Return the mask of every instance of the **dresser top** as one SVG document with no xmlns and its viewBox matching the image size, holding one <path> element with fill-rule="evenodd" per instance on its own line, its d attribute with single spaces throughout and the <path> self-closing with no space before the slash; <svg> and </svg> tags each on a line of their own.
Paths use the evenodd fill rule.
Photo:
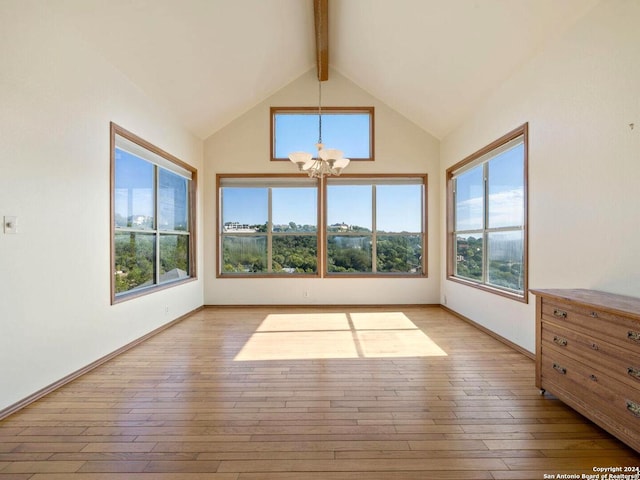
<svg viewBox="0 0 640 480">
<path fill-rule="evenodd" d="M 640 320 L 640 298 L 587 289 L 533 289 L 529 291 L 537 296 L 552 298 L 566 302 L 571 303 L 589 306 L 599 310 L 615 314 L 619 314 L 632 317 Z"/>
</svg>

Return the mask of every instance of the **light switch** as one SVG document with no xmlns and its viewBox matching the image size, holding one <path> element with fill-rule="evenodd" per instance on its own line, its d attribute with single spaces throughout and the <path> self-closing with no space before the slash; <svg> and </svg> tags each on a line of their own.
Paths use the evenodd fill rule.
<svg viewBox="0 0 640 480">
<path fill-rule="evenodd" d="M 7 234 L 16 234 L 17 232 L 17 217 L 15 216 L 4 216 L 4 233 Z"/>
</svg>

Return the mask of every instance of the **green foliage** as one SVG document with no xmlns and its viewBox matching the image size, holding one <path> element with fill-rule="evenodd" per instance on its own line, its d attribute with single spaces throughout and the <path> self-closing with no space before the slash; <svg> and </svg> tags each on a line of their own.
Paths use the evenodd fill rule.
<svg viewBox="0 0 640 480">
<path fill-rule="evenodd" d="M 188 236 L 182 235 L 161 235 L 160 240 L 160 273 L 162 274 L 177 269 L 187 272 L 189 271 L 188 260 L 188 246 L 189 240 Z"/>
<path fill-rule="evenodd" d="M 469 237 L 466 239 L 457 239 L 457 276 L 482 281 L 483 247 L 483 242 L 482 238 Z"/>
<path fill-rule="evenodd" d="M 155 235 L 140 234 L 132 233 L 117 233 L 115 239 L 115 289 L 116 293 L 121 293 L 148 284 L 152 284 L 154 280 Z"/>
<path fill-rule="evenodd" d="M 296 235 L 291 232 L 306 232 L 311 228 L 315 230 L 315 226 L 290 224 L 286 224 L 275 226 L 272 238 L 272 264 L 270 268 L 267 264 L 267 235 L 227 234 L 223 236 L 222 249 L 223 273 L 257 273 L 312 274 L 317 272 L 318 267 L 317 262 L 318 248 L 316 235 Z M 376 271 L 380 273 L 421 273 L 422 240 L 420 235 L 380 235 L 377 239 Z M 328 271 L 334 273 L 363 273 L 372 272 L 372 235 L 329 235 L 327 241 Z M 282 232 L 290 233 L 283 236 Z M 369 231 L 363 228 L 359 231 Z"/>
<path fill-rule="evenodd" d="M 489 281 L 492 285 L 501 286 L 515 290 L 522 290 L 522 278 L 521 269 L 522 265 L 519 263 L 515 263 L 498 260 L 489 262 Z"/>
<path fill-rule="evenodd" d="M 247 236 L 236 235 L 232 236 L 225 236 L 223 240 L 223 252 L 224 272 L 229 273 L 258 273 L 266 271 L 266 236 Z"/>
<path fill-rule="evenodd" d="M 125 233 L 117 233 L 115 237 L 115 293 L 122 293 L 143 286 L 155 284 L 155 234 Z M 160 275 L 178 269 L 188 273 L 189 269 L 188 253 L 189 239 L 188 235 L 160 235 Z"/>
<path fill-rule="evenodd" d="M 356 273 L 371 272 L 372 268 L 371 256 L 372 258 L 370 237 L 329 236 L 328 241 L 328 272 L 334 272 L 345 273 L 352 272 Z"/>
<path fill-rule="evenodd" d="M 381 235 L 377 237 L 376 252 L 376 273 L 421 273 L 421 235 Z M 372 236 L 332 236 L 328 237 L 328 271 L 339 273 L 364 273 L 372 271 Z"/>
<path fill-rule="evenodd" d="M 421 273 L 421 259 L 422 253 L 421 236 L 417 235 L 405 235 L 401 236 L 379 236 L 377 243 L 377 272 L 410 273 Z"/>
<path fill-rule="evenodd" d="M 457 252 L 456 275 L 461 277 L 479 281 L 483 280 L 482 270 L 483 268 L 483 243 L 482 238 L 469 237 L 465 239 L 457 238 Z M 487 283 L 493 285 L 518 291 L 522 291 L 522 263 L 501 259 L 494 259 L 489 261 Z"/>
<path fill-rule="evenodd" d="M 317 236 L 289 235 L 285 236 L 277 236 L 273 238 L 273 271 L 285 273 L 317 273 Z"/>
</svg>

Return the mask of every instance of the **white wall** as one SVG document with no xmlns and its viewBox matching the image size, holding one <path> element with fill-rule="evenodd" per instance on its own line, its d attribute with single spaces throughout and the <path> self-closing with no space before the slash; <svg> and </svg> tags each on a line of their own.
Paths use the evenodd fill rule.
<svg viewBox="0 0 640 480">
<path fill-rule="evenodd" d="M 296 173 L 295 167 L 289 162 L 271 162 L 269 158 L 269 106 L 317 106 L 318 86 L 314 71 L 311 70 L 209 138 L 205 142 L 205 219 L 205 235 L 207 242 L 205 249 L 205 304 L 418 304 L 439 302 L 439 224 L 438 141 L 333 70 L 328 82 L 323 83 L 323 106 L 375 106 L 375 162 L 353 162 L 348 168 L 349 173 L 425 173 L 429 174 L 428 195 L 428 239 L 429 277 L 417 279 L 340 279 L 278 278 L 260 279 L 216 278 L 215 224 L 216 214 L 215 175 L 219 173 Z M 312 292 L 309 298 L 302 297 L 305 290 Z"/>
<path fill-rule="evenodd" d="M 202 141 L 190 135 L 116 70 L 46 10 L 45 2 L 4 1 L 0 18 L 0 214 L 18 216 L 19 232 L 16 236 L 0 233 L 0 410 L 175 318 L 203 304 L 201 280 L 114 306 L 110 306 L 109 159 L 109 122 L 113 121 L 196 167 L 202 173 Z"/>
<path fill-rule="evenodd" d="M 523 123 L 529 121 L 529 252 L 529 288 L 589 288 L 636 296 L 640 295 L 640 251 L 636 243 L 640 230 L 640 202 L 637 195 L 640 181 L 640 29 L 640 2 L 628 0 L 604 1 L 496 90 L 486 102 L 459 128 L 441 142 L 441 219 L 442 304 L 446 295 L 447 306 L 531 351 L 535 348 L 535 296 L 525 305 L 445 280 L 445 198 L 444 175 L 446 168 Z"/>
</svg>

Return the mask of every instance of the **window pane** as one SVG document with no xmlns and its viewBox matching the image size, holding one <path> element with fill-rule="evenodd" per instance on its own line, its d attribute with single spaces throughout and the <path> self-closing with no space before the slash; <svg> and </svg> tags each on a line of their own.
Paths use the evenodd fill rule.
<svg viewBox="0 0 640 480">
<path fill-rule="evenodd" d="M 343 151 L 346 158 L 370 158 L 370 126 L 371 118 L 368 113 L 336 113 L 322 112 L 322 132 L 323 142 L 326 148 L 337 148 Z M 317 113 L 279 113 L 274 115 L 274 134 L 275 138 L 274 147 L 274 158 L 288 158 L 289 153 L 296 151 L 305 151 L 316 154 L 315 146 L 318 140 L 319 128 L 318 117 Z"/>
<path fill-rule="evenodd" d="M 484 228 L 484 212 L 483 199 L 484 195 L 483 184 L 483 166 L 481 165 L 459 175 L 455 180 L 455 230 L 460 231 L 476 230 Z"/>
<path fill-rule="evenodd" d="M 405 235 L 401 236 L 378 236 L 376 245 L 377 265 L 377 272 L 383 273 L 388 272 L 411 273 L 422 273 L 421 261 L 422 253 L 421 245 L 422 241 L 421 235 Z"/>
<path fill-rule="evenodd" d="M 189 249 L 189 235 L 166 235 L 164 234 L 160 236 L 160 283 L 173 280 L 189 277 L 188 251 Z"/>
<path fill-rule="evenodd" d="M 223 254 L 222 258 L 223 266 L 223 272 L 228 273 L 265 273 L 267 270 L 267 241 L 266 236 L 241 236 L 225 235 L 222 240 Z"/>
<path fill-rule="evenodd" d="M 523 226 L 524 219 L 524 145 L 520 144 L 490 160 L 488 166 L 488 218 L 489 228 L 496 228 L 514 226 Z"/>
<path fill-rule="evenodd" d="M 275 273 L 317 273 L 317 236 L 310 236 L 284 235 L 282 236 L 274 236 L 272 242 L 273 253 L 272 260 L 273 264 L 272 268 Z"/>
<path fill-rule="evenodd" d="M 161 230 L 167 230 L 188 231 L 188 179 L 163 169 L 159 169 L 159 187 L 158 210 L 158 228 Z"/>
<path fill-rule="evenodd" d="M 115 216 L 115 226 L 120 227 L 130 227 L 140 229 L 152 229 L 154 214 L 154 166 L 150 163 L 116 147 L 115 158 L 115 186 L 114 190 Z"/>
<path fill-rule="evenodd" d="M 372 187 L 369 185 L 331 185 L 327 187 L 327 228 L 329 232 L 371 232 L 372 226 Z"/>
<path fill-rule="evenodd" d="M 155 256 L 155 234 L 128 233 L 115 233 L 115 292 L 118 293 L 126 292 L 138 288 L 153 285 L 155 276 L 154 268 Z"/>
<path fill-rule="evenodd" d="M 398 233 L 407 232 L 422 232 L 422 185 L 378 185 L 376 188 L 376 227 L 378 232 L 394 232 Z"/>
<path fill-rule="evenodd" d="M 456 240 L 456 275 L 462 277 L 482 282 L 483 246 L 482 233 L 469 235 L 457 235 Z"/>
<path fill-rule="evenodd" d="M 350 272 L 359 273 L 372 272 L 371 236 L 340 236 L 330 235 L 327 240 L 328 247 L 327 251 L 328 259 L 328 272 L 342 272 L 346 273 Z"/>
<path fill-rule="evenodd" d="M 488 234 L 488 283 L 492 285 L 503 287 L 518 291 L 523 291 L 523 263 L 524 259 L 523 254 L 523 231 L 514 231 L 512 232 L 493 232 Z"/>
<path fill-rule="evenodd" d="M 312 188 L 296 187 L 294 188 L 272 188 L 272 219 L 274 232 L 317 232 L 317 188 Z"/>
<path fill-rule="evenodd" d="M 227 232 L 266 232 L 266 228 L 268 219 L 268 188 L 223 187 L 222 190 L 222 213 L 223 231 Z"/>
</svg>

